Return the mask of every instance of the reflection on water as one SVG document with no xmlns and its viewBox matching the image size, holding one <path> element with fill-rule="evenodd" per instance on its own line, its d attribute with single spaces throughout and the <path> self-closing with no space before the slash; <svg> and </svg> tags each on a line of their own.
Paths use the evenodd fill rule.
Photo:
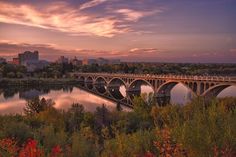
<svg viewBox="0 0 236 157">
<path fill-rule="evenodd" d="M 194 96 L 191 91 L 191 90 L 184 86 L 184 85 L 180 83 L 173 87 L 173 89 L 171 91 L 171 98 L 170 102 L 173 104 L 178 104 L 182 105 L 185 104 L 190 101 L 194 98 Z M 236 97 L 236 86 L 232 86 L 223 90 L 217 97 Z M 145 85 L 142 85 L 141 88 L 141 93 L 153 93 L 153 89 L 149 86 Z"/>
<path fill-rule="evenodd" d="M 223 97 L 227 96 L 232 97 L 236 97 L 236 86 L 233 86 L 229 87 L 222 91 L 218 96 L 219 97 Z"/>
<path fill-rule="evenodd" d="M 178 104 L 185 104 L 190 101 L 191 101 L 191 100 L 193 97 L 191 92 L 190 89 L 189 89 L 182 84 L 180 83 L 178 84 L 172 89 L 171 94 L 171 103 Z"/>
<path fill-rule="evenodd" d="M 65 110 L 69 108 L 72 103 L 79 103 L 83 105 L 86 111 L 91 111 L 93 112 L 96 108 L 97 107 L 103 105 L 101 104 L 105 104 L 108 109 L 112 110 L 116 108 L 116 104 L 112 102 L 95 95 L 91 94 L 76 87 L 64 88 L 60 87 L 51 87 L 52 89 L 51 90 L 45 89 L 46 87 L 43 88 L 33 89 L 14 89 L 13 88 L 9 95 L 9 91 L 12 89 L 7 89 L 1 90 L 0 95 L 0 114 L 19 113 L 23 113 L 23 109 L 27 101 L 33 98 L 38 96 L 41 98 L 43 97 L 47 99 L 52 99 L 55 103 L 55 107 L 58 109 L 63 109 Z"/>
<path fill-rule="evenodd" d="M 174 104 L 185 104 L 190 101 L 191 101 L 192 97 L 193 97 L 190 90 L 180 83 L 176 85 L 171 91 L 171 98 L 170 102 Z M 152 93 L 154 92 L 152 88 L 150 86 L 146 85 L 142 85 L 141 88 L 141 93 L 148 93 L 146 94 Z"/>
<path fill-rule="evenodd" d="M 116 107 L 116 103 L 113 102 L 96 95 L 87 92 L 77 87 L 69 86 L 53 86 L 51 87 L 37 87 L 31 88 L 27 87 L 9 88 L 0 89 L 0 114 L 19 113 L 23 113 L 23 109 L 26 103 L 26 101 L 31 99 L 34 97 L 40 97 L 40 98 L 44 97 L 47 99 L 52 99 L 55 103 L 55 107 L 59 109 L 63 109 L 65 110 L 69 108 L 72 103 L 79 103 L 84 105 L 85 110 L 93 112 L 99 105 L 105 104 L 110 110 L 114 110 Z M 192 96 L 190 90 L 185 87 L 185 86 L 181 84 L 177 84 L 171 91 L 171 102 L 175 104 L 184 104 L 191 100 Z M 232 86 L 227 88 L 218 95 L 218 97 L 232 96 L 236 97 L 236 87 Z M 154 91 L 148 86 L 141 86 L 141 93 L 149 93 Z M 120 87 L 120 91 L 124 96 L 126 95 L 124 87 Z M 127 107 L 123 109 L 128 110 Z"/>
</svg>

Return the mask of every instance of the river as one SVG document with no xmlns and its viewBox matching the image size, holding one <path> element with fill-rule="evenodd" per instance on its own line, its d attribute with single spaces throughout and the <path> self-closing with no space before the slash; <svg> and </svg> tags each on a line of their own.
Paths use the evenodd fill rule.
<svg viewBox="0 0 236 157">
<path fill-rule="evenodd" d="M 28 100 L 38 96 L 41 98 L 43 97 L 47 99 L 52 99 L 55 103 L 55 108 L 59 109 L 66 110 L 74 103 L 78 103 L 83 105 L 86 111 L 91 111 L 91 112 L 95 111 L 97 107 L 102 106 L 104 103 L 109 110 L 116 110 L 116 103 L 101 97 L 88 92 L 78 87 L 72 86 L 63 86 L 57 87 L 53 87 L 39 87 L 35 88 L 11 87 L 3 89 L 0 89 L 0 114 L 14 114 L 18 113 L 21 114 L 23 113 L 23 109 Z M 187 88 L 180 84 L 178 84 L 171 90 L 171 102 L 174 104 L 184 105 L 189 101 L 191 101 L 191 95 Z M 222 91 L 218 96 L 219 97 L 231 96 L 236 97 L 236 87 L 232 86 Z M 146 86 L 141 86 L 142 93 L 152 92 L 150 87 Z M 121 88 L 120 90 L 123 95 L 125 95 L 125 89 Z M 124 110 L 131 110 L 125 107 L 124 107 Z"/>
</svg>

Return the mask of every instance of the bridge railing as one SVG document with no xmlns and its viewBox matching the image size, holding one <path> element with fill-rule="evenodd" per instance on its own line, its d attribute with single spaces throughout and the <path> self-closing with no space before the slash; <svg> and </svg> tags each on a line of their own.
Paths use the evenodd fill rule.
<svg viewBox="0 0 236 157">
<path fill-rule="evenodd" d="M 225 82 L 236 82 L 236 77 L 220 76 L 205 76 L 187 75 L 173 75 L 171 74 L 167 75 L 163 75 L 145 74 L 130 74 L 112 73 L 77 73 L 78 75 L 89 76 L 101 76 L 105 77 L 109 76 L 116 77 L 121 77 L 130 78 L 128 77 L 134 78 L 157 79 L 163 79 L 186 80 L 204 81 L 208 81 Z"/>
</svg>

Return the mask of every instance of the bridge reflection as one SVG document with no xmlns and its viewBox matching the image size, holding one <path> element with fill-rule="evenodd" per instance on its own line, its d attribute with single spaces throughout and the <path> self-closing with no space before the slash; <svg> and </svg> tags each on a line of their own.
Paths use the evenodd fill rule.
<svg viewBox="0 0 236 157">
<path fill-rule="evenodd" d="M 154 100 L 159 104 L 157 105 L 163 106 L 170 103 L 171 97 L 171 91 L 177 84 L 181 84 L 185 87 L 190 91 L 192 96 L 216 97 L 218 94 L 226 88 L 231 86 L 236 85 L 236 77 L 227 77 L 205 76 L 187 76 L 165 75 L 144 75 L 122 74 L 95 73 L 75 73 L 74 75 L 78 78 L 81 87 L 90 92 L 100 95 L 117 102 L 128 106 L 132 107 L 134 96 L 141 96 L 141 86 L 148 86 L 152 89 L 154 96 Z M 125 87 L 125 94 L 121 94 L 121 87 Z"/>
<path fill-rule="evenodd" d="M 99 90 L 95 89 L 96 88 L 90 89 L 85 86 L 83 86 L 79 85 L 79 88 L 87 92 L 101 97 L 102 98 L 109 100 L 118 104 L 123 105 L 129 107 L 133 107 L 132 104 L 132 102 L 130 98 L 123 97 L 123 96 L 120 92 L 116 91 L 112 93 L 112 94 L 107 91 L 107 90 L 104 92 L 99 92 Z"/>
</svg>

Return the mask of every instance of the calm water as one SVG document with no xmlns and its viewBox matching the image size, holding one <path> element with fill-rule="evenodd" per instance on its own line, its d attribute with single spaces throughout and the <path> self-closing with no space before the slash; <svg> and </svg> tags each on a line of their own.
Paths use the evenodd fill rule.
<svg viewBox="0 0 236 157">
<path fill-rule="evenodd" d="M 116 103 L 113 102 L 96 95 L 87 92 L 77 87 L 71 87 L 47 87 L 33 88 L 35 89 L 29 88 L 14 88 L 0 89 L 0 114 L 6 114 L 23 113 L 23 109 L 25 106 L 26 102 L 36 96 L 43 97 L 47 99 L 52 99 L 55 103 L 56 108 L 65 110 L 69 108 L 72 103 L 79 103 L 84 105 L 85 110 L 93 112 L 99 105 L 105 104 L 110 110 L 114 110 L 116 107 Z M 171 94 L 171 102 L 177 104 L 184 104 L 191 100 L 191 96 L 190 92 L 187 88 L 180 84 L 178 84 L 172 89 Z M 236 87 L 232 86 L 227 88 L 218 95 L 218 97 L 232 96 L 236 96 Z M 141 86 L 142 93 L 152 92 L 151 88 L 147 86 Z M 120 90 L 123 95 L 125 95 L 125 89 L 121 88 Z M 129 110 L 128 108 L 124 108 L 125 110 Z"/>
</svg>

